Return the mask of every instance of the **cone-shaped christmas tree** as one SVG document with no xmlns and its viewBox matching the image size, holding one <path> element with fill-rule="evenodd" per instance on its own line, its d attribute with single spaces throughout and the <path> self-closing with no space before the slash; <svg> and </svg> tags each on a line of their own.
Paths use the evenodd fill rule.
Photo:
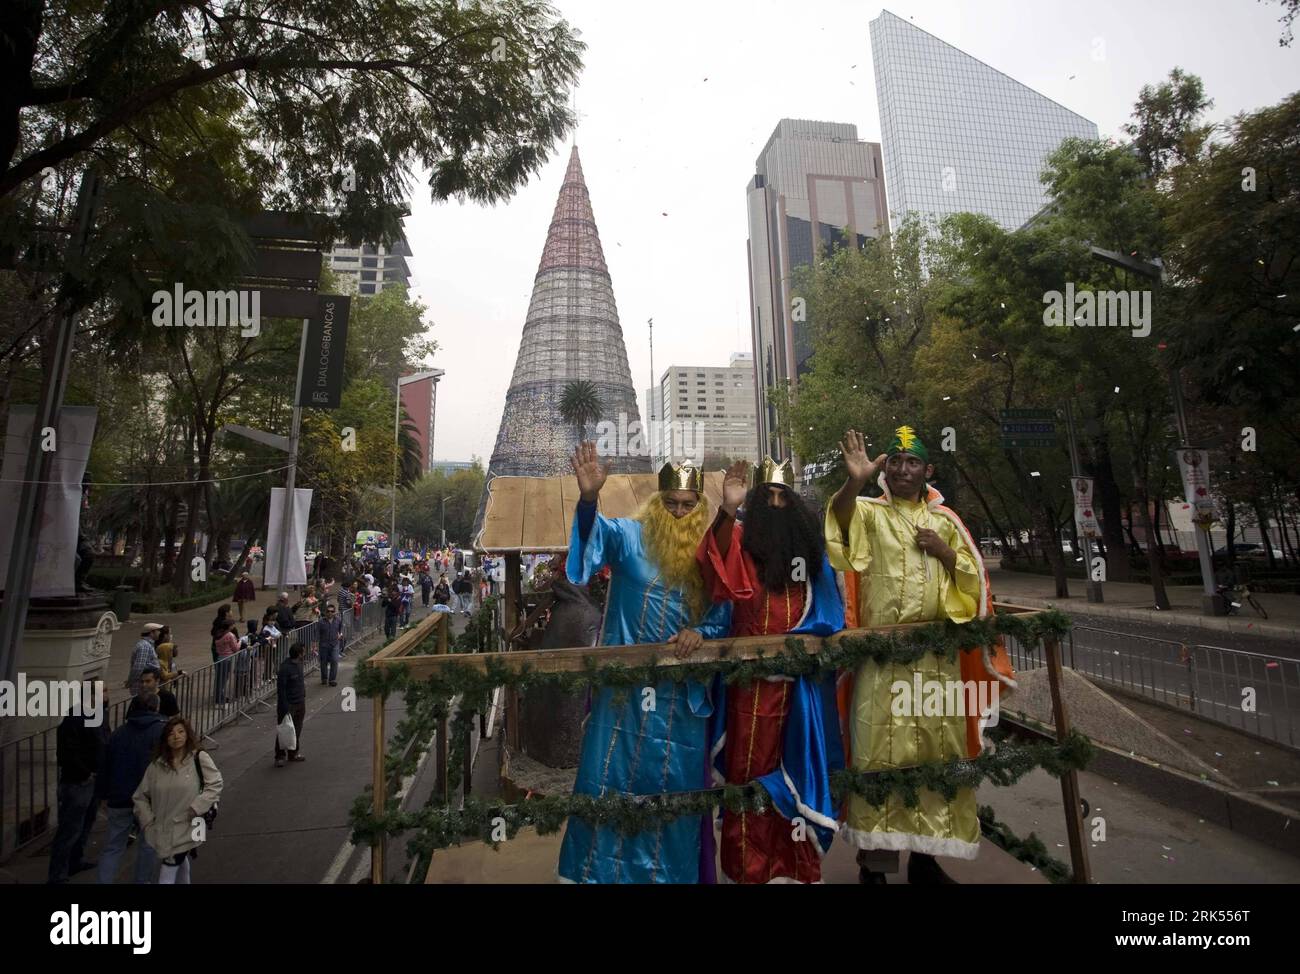
<svg viewBox="0 0 1300 974">
<path fill-rule="evenodd" d="M 524 326 L 516 364 L 489 469 L 491 475 L 551 476 L 570 472 L 568 460 L 581 433 L 578 425 L 564 418 L 559 407 L 567 384 L 579 381 L 591 383 L 600 402 L 599 416 L 589 417 L 581 432 L 589 439 L 597 439 L 597 422 L 610 421 L 621 434 L 609 442 L 625 443 L 641 421 L 614 296 L 576 146 L 572 150 L 547 237 Z M 607 454 L 615 473 L 641 473 L 650 471 L 649 451 L 636 451 L 637 441 L 649 442 L 644 432 L 632 439 L 633 455 L 625 447 Z"/>
</svg>

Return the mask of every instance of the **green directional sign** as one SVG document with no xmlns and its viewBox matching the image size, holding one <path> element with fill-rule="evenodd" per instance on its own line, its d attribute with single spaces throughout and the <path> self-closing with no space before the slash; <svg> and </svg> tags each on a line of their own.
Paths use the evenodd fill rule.
<svg viewBox="0 0 1300 974">
<path fill-rule="evenodd" d="M 999 411 L 1002 449 L 1044 448 L 1057 446 L 1056 427 L 1056 415 L 1054 409 L 1008 408 Z"/>
<path fill-rule="evenodd" d="M 1051 409 L 1039 409 L 1011 408 L 1000 410 L 999 415 L 1001 420 L 1005 421 L 1012 420 L 1042 420 L 1051 421 L 1056 419 L 1056 412 Z"/>
<path fill-rule="evenodd" d="M 1056 446 L 1058 441 L 1053 437 L 1039 437 L 1025 436 L 1011 437 L 1003 436 L 1001 444 L 1003 449 L 1043 448 Z"/>
</svg>

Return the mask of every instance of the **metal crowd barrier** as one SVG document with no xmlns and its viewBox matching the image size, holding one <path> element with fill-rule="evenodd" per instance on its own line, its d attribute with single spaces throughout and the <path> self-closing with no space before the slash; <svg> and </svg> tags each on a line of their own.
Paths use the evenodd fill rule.
<svg viewBox="0 0 1300 974">
<path fill-rule="evenodd" d="M 1107 685 L 1176 709 L 1186 710 L 1204 719 L 1289 747 L 1300 749 L 1300 660 L 1210 645 L 1190 645 L 1174 641 L 1088 627 L 1074 627 L 1066 644 L 1066 665 L 1101 685 Z M 1006 645 L 1015 668 L 1027 670 L 1044 665 L 1040 650 L 1008 638 Z"/>
<path fill-rule="evenodd" d="M 220 746 L 211 736 L 219 728 L 243 718 L 251 720 L 251 711 L 275 709 L 265 698 L 275 695 L 278 670 L 295 642 L 304 645 L 304 672 L 308 675 L 319 669 L 318 622 L 310 622 L 283 635 L 268 647 L 242 650 L 220 661 L 207 663 L 163 685 L 176 696 L 180 713 L 186 717 L 194 731 L 210 747 Z M 57 725 L 0 746 L 0 863 L 54 827 L 57 804 Z M 364 603 L 359 619 L 349 610 L 342 611 L 344 652 L 354 642 L 383 630 L 384 612 L 380 602 Z M 131 697 L 110 704 L 104 716 L 109 728 L 116 728 L 124 722 Z"/>
</svg>

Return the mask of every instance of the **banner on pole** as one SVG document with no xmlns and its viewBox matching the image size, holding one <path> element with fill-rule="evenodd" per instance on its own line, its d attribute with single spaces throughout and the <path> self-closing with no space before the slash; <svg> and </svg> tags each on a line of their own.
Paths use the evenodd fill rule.
<svg viewBox="0 0 1300 974">
<path fill-rule="evenodd" d="M 1193 521 L 1200 526 L 1207 527 L 1217 520 L 1216 506 L 1210 490 L 1209 451 L 1204 449 L 1180 448 L 1176 453 L 1183 485 L 1185 501 L 1193 507 Z"/>
<path fill-rule="evenodd" d="M 272 488 L 270 515 L 266 547 L 264 584 L 269 587 L 282 587 L 306 584 L 305 545 L 312 495 L 312 488 L 295 488 L 293 519 L 290 526 L 289 549 L 285 571 L 286 580 L 279 580 L 279 565 L 282 516 L 285 498 L 283 488 Z"/>
<path fill-rule="evenodd" d="M 339 408 L 344 379 L 344 364 L 350 301 L 349 296 L 333 295 L 319 295 L 317 313 L 307 323 L 306 350 L 302 364 L 302 374 L 299 378 L 299 406 L 332 409 Z"/>
<path fill-rule="evenodd" d="M 0 486 L 0 511 L 13 512 L 19 508 L 28 454 L 34 432 L 40 449 L 48 449 L 53 455 L 36 546 L 30 597 L 67 597 L 75 594 L 75 565 L 82 496 L 82 482 L 95 431 L 97 412 L 94 406 L 63 406 L 60 410 L 57 430 L 35 430 L 36 406 L 16 404 L 10 408 Z M 27 530 L 27 525 L 10 524 L 0 534 L 0 587 L 7 587 L 7 570 L 15 530 Z"/>
<path fill-rule="evenodd" d="M 1080 536 L 1091 539 L 1101 537 L 1101 529 L 1093 507 L 1093 495 L 1094 479 L 1087 477 L 1071 477 L 1071 481 L 1075 505 L 1075 518 Z"/>
</svg>

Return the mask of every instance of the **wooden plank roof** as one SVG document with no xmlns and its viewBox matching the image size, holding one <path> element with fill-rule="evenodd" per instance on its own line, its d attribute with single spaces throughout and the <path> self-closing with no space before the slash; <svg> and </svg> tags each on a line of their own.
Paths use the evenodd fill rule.
<svg viewBox="0 0 1300 974">
<path fill-rule="evenodd" d="M 489 482 L 483 529 L 473 545 L 477 550 L 489 552 L 547 553 L 567 550 L 578 493 L 575 476 L 541 477 L 496 476 Z M 633 515 L 642 501 L 657 490 L 657 474 L 611 474 L 601 494 L 598 508 L 605 517 L 623 517 Z M 713 512 L 720 504 L 723 472 L 705 473 L 705 495 Z"/>
</svg>

